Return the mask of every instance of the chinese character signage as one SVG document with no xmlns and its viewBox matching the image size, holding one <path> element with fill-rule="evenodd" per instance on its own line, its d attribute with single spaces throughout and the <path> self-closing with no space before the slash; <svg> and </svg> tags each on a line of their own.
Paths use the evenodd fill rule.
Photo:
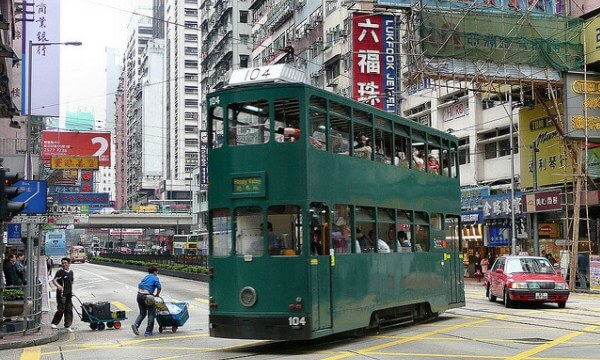
<svg viewBox="0 0 600 360">
<path fill-rule="evenodd" d="M 41 45 L 45 43 L 56 43 L 61 41 L 60 34 L 60 0 L 38 0 L 34 2 L 22 3 L 26 10 L 32 13 L 28 15 L 21 15 L 33 20 L 24 22 L 24 45 L 22 49 L 22 68 L 23 84 L 29 84 L 28 75 L 32 74 L 31 89 L 24 88 L 21 95 L 21 107 L 23 116 L 28 113 L 28 96 L 31 92 L 31 111 L 34 116 L 59 116 L 60 92 L 60 57 L 61 45 Z M 33 46 L 29 55 L 29 41 L 35 44 L 41 44 Z M 32 67 L 30 72 L 28 68 L 30 54 Z"/>
<path fill-rule="evenodd" d="M 93 192 L 94 190 L 94 171 L 90 170 L 82 170 L 81 173 L 81 184 L 80 191 L 83 192 Z"/>
<path fill-rule="evenodd" d="M 201 131 L 200 138 L 200 155 L 199 153 L 200 167 L 199 183 L 201 191 L 208 189 L 208 133 L 205 131 Z"/>
<path fill-rule="evenodd" d="M 580 139 L 584 139 L 586 135 L 585 130 L 587 126 L 587 136 L 592 140 L 600 140 L 600 78 L 597 74 L 591 73 L 587 74 L 587 80 L 584 81 L 584 73 L 566 73 L 564 91 L 566 95 L 565 120 L 565 137 Z M 585 117 L 587 114 L 587 123 Z"/>
<path fill-rule="evenodd" d="M 461 210 L 477 210 L 483 207 L 483 196 L 489 196 L 489 186 L 483 186 L 481 187 L 477 187 L 471 188 L 461 189 Z"/>
<path fill-rule="evenodd" d="M 563 183 L 571 179 L 569 174 L 573 174 L 572 164 L 570 158 L 567 154 L 564 143 L 560 138 L 557 130 L 542 105 L 538 104 L 532 109 L 521 109 L 519 113 L 519 126 L 520 180 L 521 188 L 533 188 L 533 164 L 531 144 L 535 141 L 536 146 L 539 151 L 537 151 L 535 168 L 537 172 L 537 185 L 539 187 Z M 552 108 L 554 106 L 549 103 L 548 106 Z M 559 98 L 558 103 L 562 102 Z"/>
<path fill-rule="evenodd" d="M 596 17 L 585 22 L 584 31 L 584 40 L 586 43 L 586 48 L 587 52 L 586 61 L 587 64 L 591 64 L 600 60 L 600 17 L 596 15 Z"/>
<path fill-rule="evenodd" d="M 488 236 L 489 234 L 489 241 L 488 246 L 510 246 L 510 227 L 506 226 L 490 226 Z"/>
<path fill-rule="evenodd" d="M 99 160 L 97 156 L 53 156 L 51 159 L 51 169 L 84 169 L 99 170 Z"/>
<path fill-rule="evenodd" d="M 65 131 L 42 131 L 42 148 L 41 153 L 42 159 L 48 161 L 55 156 L 97 156 L 99 159 L 99 166 L 110 166 L 111 156 L 111 132 L 81 132 L 77 131 L 73 132 Z"/>
<path fill-rule="evenodd" d="M 483 216 L 485 220 L 494 219 L 509 219 L 512 217 L 511 212 L 511 206 L 510 193 L 506 194 L 494 195 L 483 197 Z M 519 217 L 522 216 L 521 196 L 521 192 L 515 192 L 514 204 L 515 210 L 515 217 Z"/>
<path fill-rule="evenodd" d="M 542 192 L 527 194 L 522 194 L 522 199 L 524 206 L 524 212 L 529 213 L 541 212 L 550 211 L 560 211 L 562 207 L 560 192 L 556 191 L 552 191 L 548 192 Z"/>
<path fill-rule="evenodd" d="M 396 33 L 394 17 L 385 15 L 368 15 L 354 12 L 353 17 L 353 58 L 353 98 L 383 110 L 391 112 L 396 112 L 395 94 L 396 90 Z"/>
<path fill-rule="evenodd" d="M 58 196 L 58 203 L 68 205 L 108 205 L 110 195 L 107 193 L 59 193 Z"/>
</svg>

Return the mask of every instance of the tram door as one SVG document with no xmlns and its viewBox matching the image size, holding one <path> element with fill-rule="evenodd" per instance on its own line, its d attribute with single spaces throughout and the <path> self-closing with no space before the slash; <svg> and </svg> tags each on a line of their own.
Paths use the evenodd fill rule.
<svg viewBox="0 0 600 360">
<path fill-rule="evenodd" d="M 458 218 L 456 217 L 447 217 L 445 226 L 446 238 L 446 251 L 444 255 L 446 264 L 448 294 L 450 294 L 449 303 L 455 303 L 464 301 L 463 297 L 460 291 L 463 273 L 462 268 L 463 267 L 462 260 L 459 256 L 460 252 L 460 240 L 458 232 L 460 228 Z"/>
<path fill-rule="evenodd" d="M 326 329 L 332 327 L 332 264 L 333 259 L 330 253 L 329 208 L 323 203 L 311 203 L 310 211 L 311 217 L 311 263 L 313 288 L 313 293 L 312 297 L 313 301 L 313 314 L 315 325 L 314 329 Z"/>
<path fill-rule="evenodd" d="M 318 309 L 319 329 L 332 328 L 332 295 L 331 293 L 332 277 L 331 265 L 332 257 L 327 254 L 318 256 Z"/>
</svg>

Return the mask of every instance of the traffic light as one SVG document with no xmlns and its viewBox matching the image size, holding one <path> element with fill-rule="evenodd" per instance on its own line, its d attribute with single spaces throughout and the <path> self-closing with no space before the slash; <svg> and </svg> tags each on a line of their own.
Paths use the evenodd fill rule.
<svg viewBox="0 0 600 360">
<path fill-rule="evenodd" d="M 19 175 L 15 173 L 10 173 L 6 171 L 8 170 L 0 167 L 0 220 L 10 220 L 13 216 L 17 215 L 27 206 L 27 202 L 21 202 L 11 201 L 23 191 L 18 188 L 13 185 L 20 180 Z"/>
</svg>

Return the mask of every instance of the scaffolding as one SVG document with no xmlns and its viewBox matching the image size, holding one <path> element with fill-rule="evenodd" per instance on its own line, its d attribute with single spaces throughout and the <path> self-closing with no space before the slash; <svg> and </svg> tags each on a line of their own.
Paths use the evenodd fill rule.
<svg viewBox="0 0 600 360">
<path fill-rule="evenodd" d="M 436 81 L 458 90 L 466 90 L 491 94 L 517 100 L 521 106 L 525 105 L 542 107 L 558 133 L 566 156 L 570 157 L 572 165 L 570 172 L 563 174 L 566 180 L 563 184 L 571 183 L 573 204 L 572 218 L 567 210 L 567 230 L 570 237 L 570 286 L 573 290 L 577 271 L 580 213 L 582 202 L 580 197 L 582 189 L 587 190 L 588 183 L 595 186 L 591 178 L 587 176 L 586 162 L 588 145 L 587 132 L 584 142 L 565 137 L 561 112 L 563 105 L 563 72 L 583 69 L 585 64 L 584 45 L 581 35 L 585 24 L 582 19 L 542 13 L 536 7 L 537 1 L 527 10 L 505 9 L 486 5 L 475 1 L 451 7 L 443 3 L 439 6 L 431 6 L 432 1 L 413 1 L 412 6 L 407 9 L 407 22 L 401 46 L 406 60 L 402 75 L 404 89 L 419 88 L 420 84 Z M 589 241 L 589 221 L 587 202 L 584 201 Z M 585 117 L 587 130 L 587 113 Z"/>
</svg>

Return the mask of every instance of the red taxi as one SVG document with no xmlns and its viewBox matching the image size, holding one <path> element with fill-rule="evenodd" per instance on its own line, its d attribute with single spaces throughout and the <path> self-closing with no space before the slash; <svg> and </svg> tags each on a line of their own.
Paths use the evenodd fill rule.
<svg viewBox="0 0 600 360">
<path fill-rule="evenodd" d="M 561 276 L 557 275 L 551 263 L 545 257 L 525 256 L 502 256 L 497 259 L 491 268 L 484 276 L 484 285 L 486 289 L 486 295 L 490 301 L 495 302 L 498 297 L 502 298 L 506 307 L 512 307 L 515 302 L 535 302 L 539 303 L 550 302 L 556 302 L 559 308 L 565 308 L 569 295 L 569 288 L 567 283 Z"/>
</svg>

